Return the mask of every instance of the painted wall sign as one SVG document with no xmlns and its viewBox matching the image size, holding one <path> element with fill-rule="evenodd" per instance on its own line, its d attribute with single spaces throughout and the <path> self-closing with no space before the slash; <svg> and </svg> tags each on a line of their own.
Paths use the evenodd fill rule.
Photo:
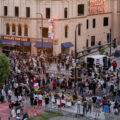
<svg viewBox="0 0 120 120">
<path fill-rule="evenodd" d="M 49 22 L 49 26 L 48 37 L 49 38 L 53 39 L 54 35 L 55 37 L 54 26 L 54 22 L 51 18 L 48 22 Z"/>
<path fill-rule="evenodd" d="M 28 41 L 28 38 L 17 37 L 9 36 L 3 36 L 3 39 L 10 40 L 23 41 Z"/>
<path fill-rule="evenodd" d="M 90 14 L 98 13 L 102 13 L 105 12 L 106 6 L 106 0 L 90 0 L 89 5 L 89 10 Z"/>
</svg>

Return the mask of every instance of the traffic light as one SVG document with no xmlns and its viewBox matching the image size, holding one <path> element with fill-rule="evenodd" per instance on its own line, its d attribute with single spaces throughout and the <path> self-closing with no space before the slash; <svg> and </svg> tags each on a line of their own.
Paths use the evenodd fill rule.
<svg viewBox="0 0 120 120">
<path fill-rule="evenodd" d="M 116 39 L 114 39 L 112 45 L 113 48 L 116 48 L 117 47 L 116 43 Z"/>
<path fill-rule="evenodd" d="M 82 81 L 82 79 L 80 78 L 78 78 L 78 81 Z"/>
<path fill-rule="evenodd" d="M 75 68 L 72 68 L 71 71 L 71 76 L 72 78 L 75 77 Z"/>
<path fill-rule="evenodd" d="M 98 44 L 98 49 L 100 52 L 101 48 L 101 41 L 99 41 Z"/>
<path fill-rule="evenodd" d="M 90 51 L 90 48 L 87 48 L 87 52 L 90 53 L 91 49 Z"/>
</svg>

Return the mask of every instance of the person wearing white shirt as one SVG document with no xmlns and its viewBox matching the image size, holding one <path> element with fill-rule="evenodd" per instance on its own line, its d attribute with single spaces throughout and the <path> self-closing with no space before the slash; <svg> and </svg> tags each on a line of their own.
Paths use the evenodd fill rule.
<svg viewBox="0 0 120 120">
<path fill-rule="evenodd" d="M 9 88 L 8 93 L 8 100 L 10 103 L 11 100 L 12 92 Z"/>
<path fill-rule="evenodd" d="M 38 105 L 41 106 L 42 106 L 42 101 L 43 97 L 40 93 L 38 96 Z"/>
<path fill-rule="evenodd" d="M 22 96 L 20 94 L 18 97 L 18 101 L 21 101 L 22 100 Z"/>
<path fill-rule="evenodd" d="M 34 94 L 34 99 L 39 97 L 38 96 L 37 94 Z"/>
<path fill-rule="evenodd" d="M 110 104 L 110 110 L 113 115 L 114 113 L 114 108 L 115 102 L 114 101 L 110 101 L 111 106 Z"/>
<path fill-rule="evenodd" d="M 80 114 L 80 108 L 81 102 L 79 98 L 77 101 L 77 113 Z"/>
</svg>

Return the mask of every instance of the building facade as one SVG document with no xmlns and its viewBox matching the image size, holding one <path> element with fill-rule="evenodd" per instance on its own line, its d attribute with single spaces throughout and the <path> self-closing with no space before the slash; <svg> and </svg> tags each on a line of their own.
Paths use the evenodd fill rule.
<svg viewBox="0 0 120 120">
<path fill-rule="evenodd" d="M 116 39 L 118 43 L 120 40 L 120 0 L 0 0 L 0 36 L 1 41 L 4 45 L 9 44 L 11 44 L 17 48 L 22 45 L 25 51 L 31 51 L 31 54 L 38 54 L 42 48 L 43 49 L 49 52 L 57 55 L 62 52 L 69 53 L 74 50 L 75 40 L 75 31 L 76 29 L 77 43 L 77 50 L 78 52 L 84 49 L 84 48 L 93 46 L 97 45 L 100 40 L 102 44 L 108 43 L 110 30 L 112 35 L 112 39 Z"/>
</svg>

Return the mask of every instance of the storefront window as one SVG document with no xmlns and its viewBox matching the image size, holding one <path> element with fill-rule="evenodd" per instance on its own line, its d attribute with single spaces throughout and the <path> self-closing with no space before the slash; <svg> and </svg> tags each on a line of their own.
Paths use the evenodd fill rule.
<svg viewBox="0 0 120 120">
<path fill-rule="evenodd" d="M 70 48 L 62 48 L 62 53 L 65 54 L 69 54 L 70 50 Z"/>
<path fill-rule="evenodd" d="M 91 46 L 94 46 L 95 44 L 95 36 L 91 36 Z"/>
<path fill-rule="evenodd" d="M 65 38 L 69 37 L 68 36 L 68 26 L 65 26 Z"/>
<path fill-rule="evenodd" d="M 24 36 L 28 36 L 28 26 L 26 24 L 24 27 Z"/>
<path fill-rule="evenodd" d="M 78 34 L 80 37 L 81 33 L 81 24 L 79 24 L 78 27 Z"/>
<path fill-rule="evenodd" d="M 16 28 L 14 23 L 12 26 L 12 35 L 16 35 Z"/>
<path fill-rule="evenodd" d="M 8 24 L 6 24 L 6 35 L 10 35 L 10 25 Z"/>
<path fill-rule="evenodd" d="M 18 25 L 18 35 L 21 36 L 22 34 L 22 29 L 21 25 Z"/>
</svg>

